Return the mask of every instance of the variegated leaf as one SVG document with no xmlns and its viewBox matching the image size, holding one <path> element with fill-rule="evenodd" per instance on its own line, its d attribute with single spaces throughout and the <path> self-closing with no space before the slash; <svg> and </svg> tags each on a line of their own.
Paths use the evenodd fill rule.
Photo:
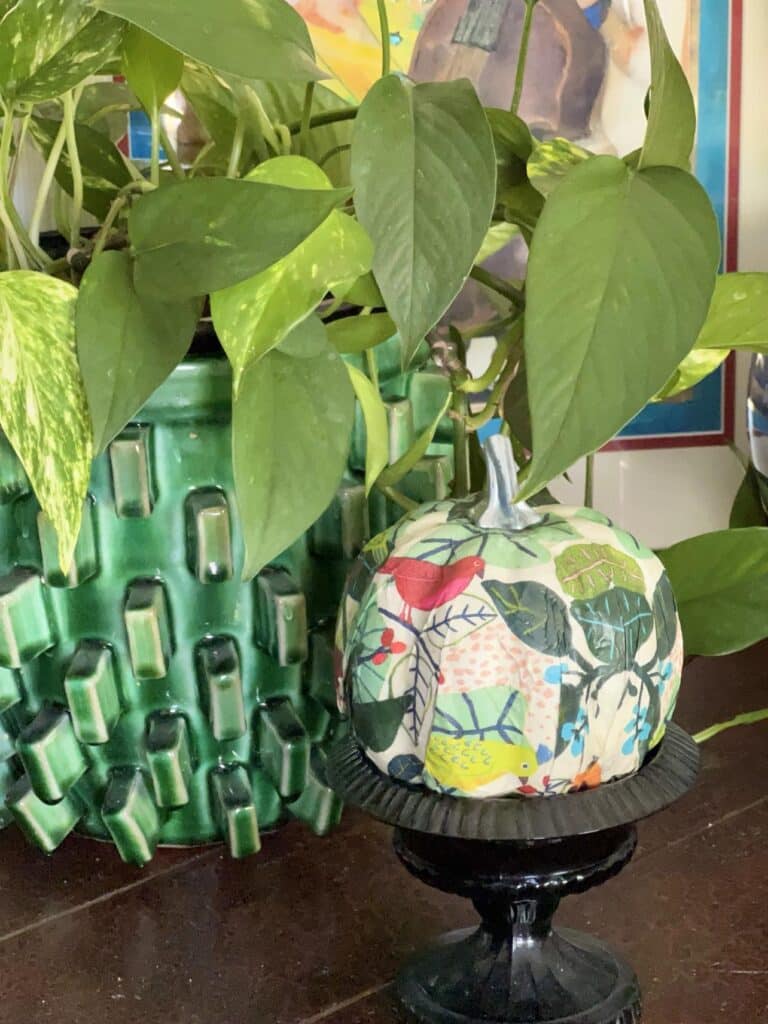
<svg viewBox="0 0 768 1024">
<path fill-rule="evenodd" d="M 32 271 L 13 271 L 0 274 L 0 425 L 23 464 L 41 506 L 58 533 L 60 565 L 67 570 L 74 551 L 89 479 L 92 449 L 90 417 L 76 356 L 74 319 L 77 290 L 68 283 Z"/>
<path fill-rule="evenodd" d="M 123 33 L 121 22 L 77 0 L 0 0 L 0 88 L 5 98 L 37 102 L 57 97 L 98 71 L 115 50 Z"/>
<path fill-rule="evenodd" d="M 233 366 L 236 382 L 248 363 L 275 347 L 315 308 L 331 287 L 341 281 L 359 277 L 371 268 L 372 244 L 363 228 L 350 216 L 335 209 L 307 238 L 281 259 L 255 276 L 211 295 L 211 310 L 216 331 Z M 327 190 L 332 186 L 323 171 L 306 158 L 299 156 L 283 156 L 267 161 L 256 168 L 246 177 L 251 180 L 298 189 Z"/>
</svg>

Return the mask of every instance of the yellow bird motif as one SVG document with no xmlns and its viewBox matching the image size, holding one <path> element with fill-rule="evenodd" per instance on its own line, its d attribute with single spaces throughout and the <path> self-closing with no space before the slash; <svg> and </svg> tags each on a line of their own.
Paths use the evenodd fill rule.
<svg viewBox="0 0 768 1024">
<path fill-rule="evenodd" d="M 500 740 L 483 740 L 476 738 L 458 738 L 432 733 L 427 747 L 425 766 L 430 775 L 443 787 L 470 792 L 476 790 L 502 776 L 509 774 L 515 775 L 524 781 L 536 772 L 538 764 L 535 752 L 528 745 L 507 743 Z"/>
</svg>

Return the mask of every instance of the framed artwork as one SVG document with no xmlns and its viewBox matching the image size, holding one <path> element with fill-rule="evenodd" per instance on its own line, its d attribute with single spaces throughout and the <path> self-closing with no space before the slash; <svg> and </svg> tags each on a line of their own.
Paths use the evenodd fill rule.
<svg viewBox="0 0 768 1024">
<path fill-rule="evenodd" d="M 596 152 L 623 155 L 640 145 L 644 131 L 643 103 L 650 80 L 649 55 L 642 0 L 538 0 L 520 112 L 541 138 L 563 136 Z M 724 245 L 723 269 L 734 270 L 737 265 L 743 0 L 657 0 L 670 39 L 688 75 L 697 101 L 699 122 L 694 166 L 717 211 Z M 420 81 L 470 77 L 486 106 L 510 106 L 524 7 L 522 0 L 387 0 L 393 69 Z M 289 0 L 308 22 L 319 62 L 331 75 L 326 85 L 348 101 L 358 101 L 378 77 L 380 66 L 379 26 L 376 0 Z M 649 405 L 606 448 L 610 449 L 654 448 L 724 444 L 734 437 L 734 367 L 732 357 L 715 373 L 673 401 Z M 488 318 L 487 299 L 481 288 L 471 281 L 450 313 L 459 324 L 478 323 Z M 524 271 L 525 246 L 519 241 L 492 257 L 489 267 L 514 278 Z M 142 114 L 131 114 L 129 148 L 133 156 L 148 155 L 148 127 Z"/>
</svg>

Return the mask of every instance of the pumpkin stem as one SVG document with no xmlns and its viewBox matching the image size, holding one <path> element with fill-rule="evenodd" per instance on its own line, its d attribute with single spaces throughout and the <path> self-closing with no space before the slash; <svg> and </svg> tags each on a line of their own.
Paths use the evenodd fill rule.
<svg viewBox="0 0 768 1024">
<path fill-rule="evenodd" d="M 515 502 L 514 499 L 518 489 L 517 468 L 510 439 L 500 433 L 487 438 L 483 446 L 488 468 L 488 473 L 485 496 L 473 515 L 474 521 L 483 528 L 499 528 L 509 530 L 523 530 L 542 521 L 542 517 L 525 502 Z"/>
</svg>

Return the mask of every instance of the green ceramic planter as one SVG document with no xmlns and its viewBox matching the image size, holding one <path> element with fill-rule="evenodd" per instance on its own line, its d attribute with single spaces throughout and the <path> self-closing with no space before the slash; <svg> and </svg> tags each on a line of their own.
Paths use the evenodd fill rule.
<svg viewBox="0 0 768 1024">
<path fill-rule="evenodd" d="M 157 845 L 226 841 L 234 857 L 258 851 L 261 831 L 291 816 L 301 818 L 322 835 L 338 820 L 342 807 L 325 780 L 325 753 L 337 727 L 331 667 L 333 623 L 346 568 L 371 532 L 393 519 L 393 509 L 366 500 L 359 471 L 364 441 L 360 424 L 353 439 L 351 468 L 331 507 L 306 535 L 250 583 L 241 582 L 242 540 L 233 490 L 230 450 L 230 373 L 225 361 L 209 358 L 184 362 L 95 464 L 73 569 L 65 578 L 57 566 L 54 537 L 29 490 L 23 470 L 4 441 L 0 459 L 0 810 L 4 823 L 15 819 L 33 842 L 50 852 L 74 829 L 113 841 L 124 860 L 140 864 L 150 860 Z M 444 400 L 446 382 L 433 371 L 400 377 L 398 345 L 386 346 L 379 363 L 388 393 L 394 454 L 409 443 Z M 404 489 L 418 497 L 440 496 L 452 474 L 445 434 L 407 480 Z"/>
</svg>

